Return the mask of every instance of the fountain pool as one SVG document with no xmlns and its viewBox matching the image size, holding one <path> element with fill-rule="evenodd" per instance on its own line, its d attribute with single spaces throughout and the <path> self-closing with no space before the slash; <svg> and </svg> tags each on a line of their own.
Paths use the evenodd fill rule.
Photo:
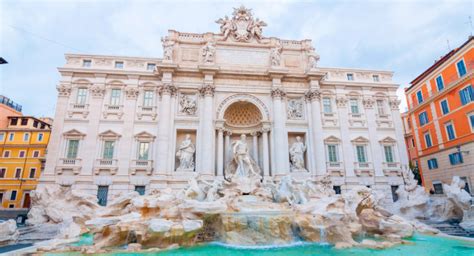
<svg viewBox="0 0 474 256">
<path fill-rule="evenodd" d="M 392 256 L 407 255 L 411 255 L 424 256 L 422 255 L 439 256 L 458 256 L 472 255 L 474 252 L 474 241 L 462 240 L 445 237 L 416 234 L 411 238 L 406 240 L 412 243 L 393 247 L 381 250 L 357 248 L 343 249 L 336 249 L 332 246 L 315 243 L 295 243 L 289 246 L 283 246 L 275 247 L 271 246 L 251 247 L 231 246 L 220 243 L 211 243 L 199 245 L 191 247 L 186 247 L 158 252 L 149 253 L 145 252 L 137 253 L 118 251 L 114 253 L 100 254 L 101 255 L 118 256 L 147 255 L 170 256 L 192 255 L 195 256 L 213 256 L 217 255 L 248 256 L 254 255 L 263 256 L 271 256 L 316 255 L 320 256 L 329 255 L 335 256 L 374 255 Z M 50 253 L 44 254 L 50 256 L 65 256 L 82 255 L 79 253 L 74 253 Z"/>
</svg>

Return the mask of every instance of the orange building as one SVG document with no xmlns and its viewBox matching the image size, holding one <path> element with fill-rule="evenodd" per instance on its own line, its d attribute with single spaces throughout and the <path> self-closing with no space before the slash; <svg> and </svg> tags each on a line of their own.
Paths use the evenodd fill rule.
<svg viewBox="0 0 474 256">
<path fill-rule="evenodd" d="M 459 176 L 467 182 L 466 190 L 471 193 L 474 180 L 474 79 L 473 71 L 474 63 L 474 37 L 471 36 L 464 44 L 448 53 L 412 81 L 410 86 L 405 91 L 408 104 L 408 111 L 402 115 L 406 130 L 405 137 L 410 159 L 412 160 L 413 165 L 418 166 L 424 186 L 435 193 L 442 194 L 442 183 L 450 183 L 453 176 Z"/>
<path fill-rule="evenodd" d="M 8 117 L 11 116 L 20 116 L 22 115 L 21 110 L 22 110 L 22 106 L 14 102 L 10 99 L 9 98 L 2 95 L 0 95 L 0 129 L 6 128 L 8 124 Z"/>
</svg>

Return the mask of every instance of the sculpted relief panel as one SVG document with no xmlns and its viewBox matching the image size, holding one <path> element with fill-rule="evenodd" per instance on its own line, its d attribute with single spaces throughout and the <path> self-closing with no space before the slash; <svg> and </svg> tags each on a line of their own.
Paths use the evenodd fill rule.
<svg viewBox="0 0 474 256">
<path fill-rule="evenodd" d="M 303 100 L 301 99 L 290 99 L 289 101 L 288 99 L 287 114 L 288 119 L 293 120 L 299 120 L 304 119 L 304 113 L 303 104 Z"/>
<path fill-rule="evenodd" d="M 180 94 L 179 99 L 179 114 L 182 115 L 195 116 L 197 111 L 197 96 L 194 94 Z"/>
</svg>

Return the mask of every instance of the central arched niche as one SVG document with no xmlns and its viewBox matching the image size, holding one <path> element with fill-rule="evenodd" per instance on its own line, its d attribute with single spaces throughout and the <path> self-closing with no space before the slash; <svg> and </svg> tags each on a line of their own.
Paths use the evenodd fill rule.
<svg viewBox="0 0 474 256">
<path fill-rule="evenodd" d="M 263 117 L 258 107 L 252 103 L 247 101 L 238 101 L 233 103 L 225 110 L 224 114 L 225 126 L 235 132 L 240 132 L 242 133 L 249 132 L 258 128 L 261 126 Z"/>
</svg>

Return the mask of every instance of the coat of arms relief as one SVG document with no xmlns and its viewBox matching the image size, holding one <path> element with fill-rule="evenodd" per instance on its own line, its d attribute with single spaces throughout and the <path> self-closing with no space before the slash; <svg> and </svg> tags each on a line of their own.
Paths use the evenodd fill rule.
<svg viewBox="0 0 474 256">
<path fill-rule="evenodd" d="M 254 19 L 251 10 L 244 7 L 243 5 L 238 8 L 234 8 L 233 15 L 231 19 L 227 16 L 216 21 L 216 23 L 220 24 L 220 29 L 223 36 L 223 41 L 230 37 L 235 40 L 241 42 L 248 42 L 252 39 L 258 40 L 262 39 L 262 27 L 268 26 L 266 23 L 258 19 Z"/>
</svg>

